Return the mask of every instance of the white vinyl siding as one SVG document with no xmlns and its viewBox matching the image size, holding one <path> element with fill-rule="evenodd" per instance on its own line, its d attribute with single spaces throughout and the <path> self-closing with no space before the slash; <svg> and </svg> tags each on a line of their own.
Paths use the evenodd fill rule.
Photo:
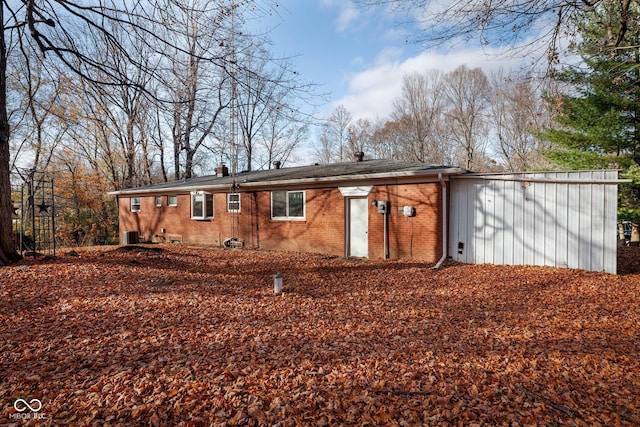
<svg viewBox="0 0 640 427">
<path fill-rule="evenodd" d="M 487 263 L 509 265 L 538 265 L 574 268 L 615 273 L 616 265 L 617 171 L 582 171 L 578 172 L 553 172 L 532 174 L 492 175 L 452 179 L 451 198 L 449 254 L 455 260 L 468 263 Z"/>
</svg>

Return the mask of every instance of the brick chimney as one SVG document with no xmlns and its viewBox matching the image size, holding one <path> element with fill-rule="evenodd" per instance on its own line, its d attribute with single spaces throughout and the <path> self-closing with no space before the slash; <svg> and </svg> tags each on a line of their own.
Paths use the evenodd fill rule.
<svg viewBox="0 0 640 427">
<path fill-rule="evenodd" d="M 217 167 L 216 166 L 215 172 L 217 177 L 224 177 L 229 176 L 229 172 L 227 166 L 223 164 L 221 166 Z"/>
<path fill-rule="evenodd" d="M 280 169 L 281 165 L 281 162 L 278 160 L 277 160 L 273 162 L 274 169 Z"/>
<path fill-rule="evenodd" d="M 354 153 L 354 161 L 357 162 L 362 162 L 364 157 L 364 152 L 360 151 Z"/>
</svg>

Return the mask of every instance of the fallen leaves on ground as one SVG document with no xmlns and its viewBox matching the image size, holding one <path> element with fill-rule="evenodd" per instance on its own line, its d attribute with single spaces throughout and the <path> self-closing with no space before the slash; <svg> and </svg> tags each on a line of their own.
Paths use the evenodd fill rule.
<svg viewBox="0 0 640 427">
<path fill-rule="evenodd" d="M 450 264 L 437 271 L 422 263 L 403 261 L 350 261 L 318 255 L 190 248 L 182 246 L 155 246 L 114 250 L 110 248 L 77 250 L 77 255 L 46 261 L 26 261 L 0 270 L 0 424 L 75 425 L 207 426 L 212 425 L 505 425 L 549 425 L 640 425 L 640 274 L 615 275 L 539 267 Z M 15 400 L 41 400 L 40 419 L 16 417 Z M 282 272 L 286 293 L 276 296 L 273 292 L 273 274 Z"/>
</svg>

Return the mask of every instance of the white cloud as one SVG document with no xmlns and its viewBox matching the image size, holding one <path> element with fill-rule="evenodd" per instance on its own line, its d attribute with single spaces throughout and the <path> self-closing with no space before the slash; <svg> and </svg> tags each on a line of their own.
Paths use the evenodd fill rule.
<svg viewBox="0 0 640 427">
<path fill-rule="evenodd" d="M 408 37 L 409 33 L 406 29 L 402 28 L 392 28 L 385 31 L 382 36 L 382 40 L 390 42 L 392 41 L 403 40 Z"/>
<path fill-rule="evenodd" d="M 381 51 L 378 56 L 374 65 L 355 74 L 350 77 L 346 94 L 333 103 L 332 108 L 340 104 L 344 105 L 355 118 L 387 118 L 392 111 L 393 103 L 401 93 L 403 75 L 413 72 L 424 72 L 435 69 L 445 72 L 451 71 L 461 65 L 466 65 L 471 68 L 480 67 L 488 74 L 501 68 L 507 72 L 520 68 L 522 60 L 518 58 L 510 58 L 505 55 L 498 55 L 498 52 L 491 52 L 470 48 L 451 51 L 446 53 L 426 52 L 401 60 L 400 53 L 397 49 L 388 48 Z"/>
<path fill-rule="evenodd" d="M 351 0 L 321 0 L 320 4 L 327 8 L 338 8 L 338 16 L 335 21 L 336 29 L 339 32 L 344 32 L 357 25 L 361 25 L 360 19 L 361 17 L 360 9 L 355 6 Z"/>
<path fill-rule="evenodd" d="M 358 10 L 352 6 L 347 6 L 342 9 L 336 22 L 337 30 L 340 32 L 346 31 L 348 29 L 353 25 L 353 23 L 357 22 L 360 15 Z"/>
</svg>

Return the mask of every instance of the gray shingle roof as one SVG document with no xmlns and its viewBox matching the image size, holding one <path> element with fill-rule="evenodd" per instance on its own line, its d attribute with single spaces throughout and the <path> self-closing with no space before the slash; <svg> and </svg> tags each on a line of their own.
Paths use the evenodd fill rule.
<svg viewBox="0 0 640 427">
<path fill-rule="evenodd" d="M 439 173 L 445 175 L 457 175 L 467 172 L 461 168 L 393 160 L 366 160 L 359 162 L 350 162 L 327 164 L 322 164 L 256 171 L 243 172 L 233 176 L 219 177 L 215 175 L 197 177 L 185 180 L 168 182 L 117 191 L 109 193 L 119 195 L 145 193 L 176 192 L 182 191 L 228 189 L 235 184 L 240 188 L 274 188 L 289 185 L 318 185 L 335 186 L 355 181 L 363 182 L 402 177 L 414 177 L 418 181 L 430 178 L 437 177 Z"/>
</svg>

